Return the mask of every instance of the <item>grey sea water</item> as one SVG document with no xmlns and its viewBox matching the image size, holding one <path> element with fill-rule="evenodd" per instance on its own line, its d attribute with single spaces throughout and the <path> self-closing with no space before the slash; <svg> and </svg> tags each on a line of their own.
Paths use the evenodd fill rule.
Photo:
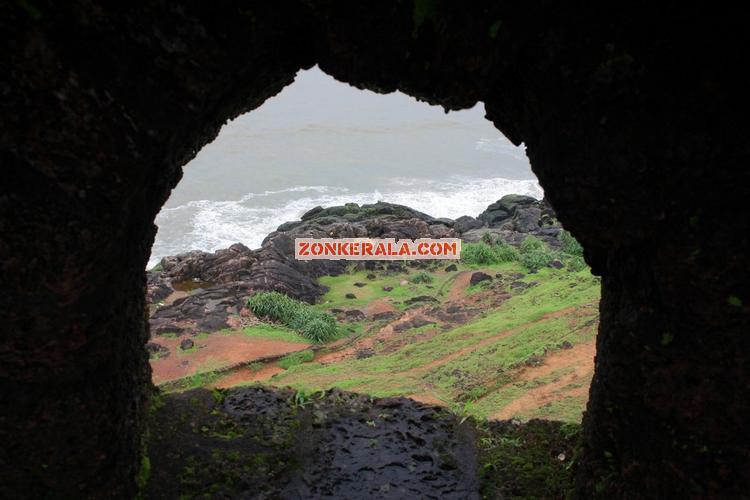
<svg viewBox="0 0 750 500">
<path fill-rule="evenodd" d="M 329 206 L 348 202 L 372 203 L 380 200 L 404 204 L 437 217 L 475 216 L 503 194 L 518 193 L 541 197 L 543 193 L 530 168 L 523 146 L 515 147 L 485 119 L 483 105 L 446 115 L 443 110 L 399 93 L 382 95 L 349 87 L 314 68 L 299 73 L 294 83 L 257 109 L 226 124 L 215 141 L 203 148 L 184 168 L 184 176 L 157 217 L 158 231 L 148 266 L 152 267 L 164 256 L 195 249 L 212 251 L 239 242 L 256 249 L 264 237 L 285 221 L 298 219 L 301 214 L 316 205 Z"/>
</svg>

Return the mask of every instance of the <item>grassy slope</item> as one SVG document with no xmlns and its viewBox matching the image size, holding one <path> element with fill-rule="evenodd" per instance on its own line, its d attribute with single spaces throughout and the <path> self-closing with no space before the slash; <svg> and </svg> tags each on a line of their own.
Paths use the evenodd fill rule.
<svg viewBox="0 0 750 500">
<path fill-rule="evenodd" d="M 288 385 L 307 392 L 335 387 L 382 396 L 423 394 L 442 401 L 449 406 L 479 417 L 488 417 L 531 389 L 556 381 L 571 370 L 561 369 L 539 379 L 521 380 L 518 376 L 523 365 L 559 348 L 566 341 L 574 345 L 592 341 L 596 331 L 599 281 L 586 270 L 573 273 L 549 268 L 529 275 L 517 262 L 479 267 L 490 274 L 526 274 L 520 281 L 538 283 L 534 286 L 517 293 L 498 307 L 487 311 L 483 316 L 468 323 L 437 334 L 426 340 L 409 343 L 392 352 L 382 352 L 375 346 L 376 355 L 365 359 L 351 359 L 327 365 L 313 362 L 296 365 L 271 380 L 274 385 Z M 400 284 L 408 275 L 379 276 L 377 280 L 367 280 L 365 272 L 354 272 L 340 276 L 321 278 L 330 290 L 318 307 L 326 309 L 362 307 L 373 300 L 389 296 L 397 308 L 404 308 L 406 299 L 419 295 L 429 295 L 444 299 L 457 272 L 449 273 L 440 270 L 431 273 L 434 279 L 431 285 Z M 540 417 L 579 422 L 586 396 L 573 391 L 577 396 L 557 398 L 548 405 L 528 410 L 516 416 L 524 418 Z M 417 332 L 429 329 L 429 325 L 418 330 L 402 332 L 401 339 L 413 338 Z M 585 379 L 560 390 L 572 390 L 590 381 Z M 383 292 L 382 286 L 393 286 L 393 292 Z M 346 293 L 355 293 L 357 299 L 345 299 Z M 354 287 L 355 282 L 367 283 L 364 288 Z M 473 287 L 465 293 L 477 292 L 482 287 Z M 363 331 L 367 327 L 360 324 L 353 329 Z M 461 264 L 459 271 L 470 268 Z"/>
</svg>

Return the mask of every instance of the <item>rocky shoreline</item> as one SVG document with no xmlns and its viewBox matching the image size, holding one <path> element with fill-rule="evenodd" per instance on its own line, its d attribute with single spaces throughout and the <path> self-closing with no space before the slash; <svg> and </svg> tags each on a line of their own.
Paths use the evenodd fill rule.
<svg viewBox="0 0 750 500">
<path fill-rule="evenodd" d="M 478 242 L 488 233 L 513 245 L 518 245 L 529 235 L 534 235 L 553 248 L 559 248 L 558 235 L 562 229 L 547 201 L 520 195 L 505 195 L 476 217 L 464 216 L 455 219 L 435 218 L 405 206 L 381 202 L 363 205 L 351 204 L 327 208 L 316 207 L 303 214 L 300 220 L 284 223 L 264 239 L 260 248 L 253 250 L 240 243 L 214 252 L 194 251 L 163 258 L 155 268 L 147 272 L 147 299 L 150 305 L 150 334 L 170 333 L 179 335 L 212 332 L 236 326 L 246 314 L 244 308 L 247 298 L 255 291 L 279 291 L 299 300 L 314 303 L 327 290 L 317 282 L 319 276 L 343 274 L 349 263 L 345 261 L 298 261 L 294 259 L 294 239 L 300 237 L 361 237 L 402 239 L 459 237 L 465 242 Z M 418 267 L 427 265 L 427 261 L 393 262 L 363 261 L 358 264 L 366 269 L 399 270 L 405 266 Z"/>
</svg>

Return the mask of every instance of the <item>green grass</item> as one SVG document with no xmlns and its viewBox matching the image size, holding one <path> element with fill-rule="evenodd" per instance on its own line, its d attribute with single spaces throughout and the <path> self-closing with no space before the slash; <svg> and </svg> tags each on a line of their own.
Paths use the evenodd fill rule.
<svg viewBox="0 0 750 500">
<path fill-rule="evenodd" d="M 422 271 L 411 276 L 408 281 L 413 284 L 418 284 L 423 283 L 428 284 L 433 282 L 433 277 L 426 272 Z"/>
<path fill-rule="evenodd" d="M 436 397 L 453 403 L 468 395 L 467 408 L 475 416 L 486 417 L 528 390 L 529 386 L 508 385 L 507 373 L 528 359 L 556 349 L 566 340 L 574 344 L 591 340 L 595 334 L 596 306 L 599 295 L 599 281 L 586 270 L 575 273 L 546 268 L 520 279 L 525 282 L 538 281 L 536 285 L 512 297 L 497 308 L 462 326 L 438 333 L 432 338 L 406 345 L 393 352 L 383 353 L 364 359 L 352 359 L 332 364 L 307 363 L 295 366 L 275 378 L 273 383 L 282 386 L 289 385 L 299 390 L 313 391 L 335 387 L 363 392 L 376 396 L 407 395 L 423 391 L 426 383 L 433 387 Z M 543 319 L 545 314 L 583 305 L 590 306 L 576 316 L 577 326 L 571 327 L 569 317 Z M 424 366 L 464 348 L 472 348 L 467 353 L 433 369 L 421 370 Z M 486 271 L 512 273 L 524 270 L 519 263 L 503 263 L 487 267 Z M 426 326 L 400 333 L 406 339 L 432 329 L 434 325 Z M 519 329 L 508 336 L 489 341 L 482 348 L 476 345 L 514 327 Z M 341 284 L 358 281 L 355 276 L 346 275 L 336 277 Z M 487 384 L 490 389 L 473 390 L 471 381 L 476 388 Z M 334 285 L 329 293 L 339 292 Z M 461 387 L 466 380 L 470 387 Z M 496 378 L 499 383 L 491 385 Z"/>
<path fill-rule="evenodd" d="M 283 326 L 267 324 L 256 324 L 242 329 L 242 334 L 252 337 L 256 337 L 287 342 L 306 342 L 307 340 L 299 333 Z"/>
<path fill-rule="evenodd" d="M 318 281 L 330 289 L 322 298 L 317 306 L 321 310 L 329 310 L 335 308 L 361 308 L 373 301 L 390 297 L 392 305 L 400 309 L 406 308 L 404 301 L 417 296 L 426 295 L 436 297 L 445 292 L 444 284 L 452 280 L 456 273 L 447 273 L 441 270 L 427 273 L 432 279 L 432 283 L 409 283 L 410 274 L 380 275 L 377 280 L 369 281 L 366 277 L 369 272 L 365 271 L 354 271 L 335 276 L 323 276 Z M 355 300 L 344 298 L 347 293 L 352 293 L 356 296 Z M 353 286 L 358 282 L 363 282 L 367 285 L 363 287 Z M 382 287 L 391 287 L 392 291 L 385 291 Z M 406 284 L 401 283 L 406 280 Z"/>
<path fill-rule="evenodd" d="M 482 498 L 569 498 L 573 491 L 575 464 L 579 454 L 581 439 L 581 425 L 571 424 L 561 424 L 557 422 L 533 421 L 519 426 L 510 423 L 480 424 L 477 429 L 479 454 L 480 473 L 482 477 Z"/>
<path fill-rule="evenodd" d="M 288 369 L 295 366 L 312 361 L 314 358 L 314 353 L 311 349 L 289 354 L 281 358 L 278 362 L 278 366 L 284 369 Z"/>
<path fill-rule="evenodd" d="M 257 311 L 288 325 L 263 324 L 242 329 L 245 335 L 299 342 L 301 338 L 297 329 L 335 308 L 360 308 L 374 300 L 390 297 L 389 302 L 398 309 L 407 309 L 406 300 L 424 294 L 445 302 L 457 276 L 462 272 L 479 270 L 500 278 L 493 280 L 492 287 L 503 287 L 510 297 L 500 304 L 484 310 L 468 323 L 446 330 L 432 324 L 399 332 L 396 337 L 371 345 L 376 355 L 361 359 L 352 358 L 324 365 L 315 361 L 311 350 L 285 356 L 277 364 L 286 370 L 267 382 L 273 385 L 286 386 L 308 393 L 337 387 L 378 397 L 428 394 L 465 413 L 480 418 L 487 418 L 536 387 L 551 383 L 570 372 L 563 370 L 529 381 L 515 378 L 528 359 L 541 357 L 560 348 L 563 342 L 574 344 L 591 341 L 596 332 L 600 283 L 584 264 L 576 271 L 571 264 L 580 256 L 558 253 L 566 268 L 541 267 L 531 275 L 519 260 L 496 260 L 481 266 L 474 263 L 458 262 L 456 271 L 444 272 L 445 264 L 417 271 L 391 274 L 378 272 L 376 279 L 367 279 L 368 271 L 351 270 L 338 276 L 321 277 L 320 282 L 330 289 L 315 306 L 304 305 L 309 315 L 296 320 L 290 319 L 287 297 L 270 300 Z M 561 388 L 560 397 L 548 405 L 515 416 L 522 419 L 542 417 L 575 422 L 579 421 L 586 397 L 567 395 L 573 388 Z M 366 320 L 338 325 L 339 335 L 366 336 L 378 330 L 383 323 Z M 536 252 L 552 252 L 544 243 L 536 239 L 530 239 L 522 245 L 523 251 L 511 249 L 520 256 Z M 469 295 L 479 292 L 483 287 L 470 287 L 463 292 Z M 526 288 L 510 287 L 516 281 L 527 283 Z M 345 299 L 346 293 L 355 293 L 357 299 Z M 568 309 L 567 314 L 547 315 Z M 493 248 L 503 247 L 493 242 Z"/>
<path fill-rule="evenodd" d="M 465 264 L 476 266 L 481 266 L 515 261 L 519 259 L 519 254 L 517 250 L 500 239 L 492 245 L 486 242 L 476 243 L 467 243 L 462 246 L 461 257 L 461 262 Z"/>
<path fill-rule="evenodd" d="M 583 248 L 580 244 L 569 232 L 565 230 L 561 230 L 558 236 L 558 238 L 562 245 L 562 251 L 572 256 L 583 257 Z"/>
</svg>

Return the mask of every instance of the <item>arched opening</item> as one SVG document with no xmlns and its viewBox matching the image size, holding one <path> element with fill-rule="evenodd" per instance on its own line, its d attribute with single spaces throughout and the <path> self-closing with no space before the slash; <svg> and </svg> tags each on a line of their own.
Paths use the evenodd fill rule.
<svg viewBox="0 0 750 500">
<path fill-rule="evenodd" d="M 517 494 L 555 496 L 571 487 L 573 462 L 593 369 L 600 285 L 581 258 L 581 247 L 562 229 L 530 169 L 523 146 L 514 146 L 485 120 L 483 105 L 449 114 L 399 93 L 383 95 L 351 88 L 314 69 L 298 73 L 296 81 L 259 108 L 230 122 L 184 169 L 184 176 L 157 218 L 159 227 L 148 271 L 151 318 L 150 360 L 154 382 L 163 392 L 167 404 L 155 413 L 154 436 L 149 442 L 149 495 L 165 497 L 196 494 L 211 487 L 216 469 L 233 480 L 263 484 L 267 495 L 291 496 L 290 485 L 303 497 L 327 491 L 338 497 L 378 496 L 376 485 L 387 484 L 394 495 L 446 496 L 446 480 L 461 498 L 474 480 L 485 495 Z M 211 389 L 220 401 L 251 390 L 274 397 L 243 398 L 242 412 L 279 414 L 294 409 L 300 416 L 275 423 L 276 432 L 292 437 L 299 432 L 324 449 L 336 431 L 327 426 L 302 427 L 312 412 L 318 421 L 337 421 L 338 413 L 348 410 L 354 423 L 336 423 L 350 431 L 337 434 L 338 445 L 297 464 L 287 451 L 262 446 L 271 437 L 253 427 L 263 438 L 249 439 L 247 428 L 238 424 L 231 434 L 245 437 L 224 444 L 214 423 L 201 421 L 200 447 L 170 424 L 190 409 L 174 405 L 184 390 Z M 293 237 L 322 236 L 397 237 L 459 237 L 464 241 L 461 261 L 298 262 L 294 260 Z M 451 461 L 434 454 L 433 426 L 410 426 L 411 446 L 403 446 L 395 410 L 381 409 L 374 419 L 361 398 L 411 398 L 391 404 L 407 418 L 431 416 L 450 429 L 476 429 L 476 440 L 464 444 L 480 472 L 452 471 Z M 330 336 L 312 335 L 296 314 L 269 314 L 265 309 L 292 306 L 309 316 L 330 318 Z M 523 473 L 533 454 L 546 458 L 533 464 L 538 474 L 559 477 L 547 491 Z M 269 473 L 247 474 L 237 465 L 258 459 L 297 465 L 271 467 Z M 233 461 L 193 451 L 222 445 L 243 458 Z M 169 480 L 187 466 L 194 469 L 189 486 Z M 383 462 L 384 457 L 413 473 L 397 474 Z M 325 477 L 296 484 L 295 477 L 313 475 L 324 469 Z M 350 453 L 357 457 L 347 470 L 334 467 Z M 378 447 L 372 450 L 355 437 L 365 432 Z M 225 485 L 215 485 L 218 494 L 243 494 Z M 208 412 L 224 413 L 233 403 L 221 403 Z M 502 456 L 509 452 L 517 456 L 511 467 Z M 367 483 L 352 485 L 361 474 L 371 477 Z M 284 444 L 294 450 L 300 445 L 293 438 Z M 440 477 L 433 487 L 423 478 Z M 335 405 L 337 397 L 353 403 Z M 536 418 L 545 423 L 522 424 Z"/>
<path fill-rule="evenodd" d="M 179 177 L 179 168 L 216 134 L 223 121 L 255 108 L 290 82 L 297 70 L 319 64 L 325 72 L 359 87 L 384 92 L 397 90 L 455 110 L 484 102 L 490 119 L 514 143 L 526 142 L 534 170 L 560 218 L 585 247 L 587 261 L 602 278 L 601 324 L 598 332 L 596 369 L 584 423 L 584 444 L 577 471 L 579 495 L 640 496 L 742 496 L 747 489 L 748 338 L 746 238 L 724 214 L 743 214 L 748 193 L 746 133 L 741 107 L 742 30 L 735 14 L 656 6 L 647 11 L 562 10 L 559 6 L 482 3 L 471 8 L 440 2 L 398 2 L 373 5 L 291 1 L 272 6 L 190 5 L 173 9 L 153 4 L 115 8 L 79 4 L 52 9 L 15 4 L 3 20 L 9 48 L 4 87 L 2 151 L 9 185 L 2 198 L 3 325 L 8 329 L 2 340 L 3 441 L 7 450 L 0 485 L 6 496 L 131 496 L 141 461 L 149 393 L 143 272 L 155 232 L 151 222 Z M 557 14 L 540 20 L 540 11 Z"/>
</svg>

